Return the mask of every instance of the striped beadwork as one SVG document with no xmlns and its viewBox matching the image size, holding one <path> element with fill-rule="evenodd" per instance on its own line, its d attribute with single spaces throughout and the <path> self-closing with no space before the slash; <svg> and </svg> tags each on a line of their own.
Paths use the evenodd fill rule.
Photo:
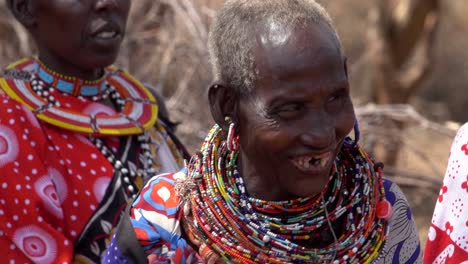
<svg viewBox="0 0 468 264">
<path fill-rule="evenodd" d="M 191 209 L 194 216 L 195 226 L 208 247 L 215 251 L 226 263 L 369 263 L 375 259 L 387 238 L 387 219 L 376 217 L 376 207 L 379 202 L 384 201 L 384 192 L 380 168 L 374 170 L 374 164 L 364 151 L 358 146 L 353 145 L 351 139 L 347 138 L 342 150 L 336 158 L 327 186 L 321 193 L 313 197 L 298 198 L 290 201 L 266 201 L 249 197 L 244 182 L 237 166 L 238 152 L 229 151 L 219 126 L 215 126 L 210 132 L 203 145 L 201 154 L 194 157 L 189 165 L 189 175 L 198 185 L 191 192 Z M 309 246 L 329 235 L 333 236 L 328 244 L 319 247 Z"/>
</svg>

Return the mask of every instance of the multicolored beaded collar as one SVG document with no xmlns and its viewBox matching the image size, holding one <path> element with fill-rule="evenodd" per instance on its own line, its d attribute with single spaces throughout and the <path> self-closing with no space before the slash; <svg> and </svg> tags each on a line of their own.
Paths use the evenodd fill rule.
<svg viewBox="0 0 468 264">
<path fill-rule="evenodd" d="M 328 185 L 320 195 L 288 201 L 265 201 L 249 197 L 242 178 L 237 169 L 238 152 L 228 150 L 226 141 L 222 137 L 222 130 L 216 125 L 208 135 L 202 147 L 202 153 L 194 157 L 189 165 L 189 175 L 196 187 L 191 188 L 190 210 L 194 217 L 193 226 L 197 236 L 226 263 L 371 263 L 378 255 L 385 243 L 388 234 L 388 204 L 385 197 L 380 167 L 374 168 L 374 164 L 363 150 L 353 144 L 352 140 L 348 138 L 336 160 Z M 329 244 L 319 248 L 310 247 L 308 243 L 323 239 L 323 231 L 333 234 Z M 335 234 L 335 228 L 343 232 Z"/>
<path fill-rule="evenodd" d="M 85 134 L 100 135 L 125 135 L 140 134 L 146 129 L 154 125 L 157 119 L 157 104 L 152 94 L 138 81 L 129 74 L 114 67 L 106 68 L 102 78 L 93 82 L 85 81 L 76 78 L 62 76 L 53 72 L 35 59 L 23 59 L 7 67 L 4 77 L 0 78 L 0 87 L 11 97 L 15 99 L 33 111 L 40 120 L 59 127 Z M 99 113 L 95 115 L 83 114 L 78 108 L 77 110 L 65 107 L 60 103 L 61 99 L 66 100 L 85 100 L 98 101 L 104 99 L 111 95 L 120 105 L 118 114 L 109 114 Z"/>
<path fill-rule="evenodd" d="M 106 83 L 107 75 L 105 74 L 99 79 L 94 81 L 90 81 L 82 80 L 78 78 L 69 76 L 65 76 L 58 73 L 50 69 L 38 59 L 36 59 L 37 65 L 36 63 L 35 71 L 37 74 L 39 79 L 58 90 L 64 93 L 70 94 L 74 96 L 95 96 L 100 94 L 106 90 Z"/>
</svg>

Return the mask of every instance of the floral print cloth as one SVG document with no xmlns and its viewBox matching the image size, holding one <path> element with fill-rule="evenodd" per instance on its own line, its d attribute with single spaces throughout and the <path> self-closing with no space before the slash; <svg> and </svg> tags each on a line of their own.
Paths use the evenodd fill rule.
<svg viewBox="0 0 468 264">
<path fill-rule="evenodd" d="M 429 232 L 425 250 L 424 262 L 437 264 L 452 263 L 468 263 L 468 161 L 468 123 L 461 127 L 453 141 L 451 149 L 447 168 L 441 189 L 436 204 Z"/>
<path fill-rule="evenodd" d="M 114 174 L 114 168 L 107 159 L 86 136 L 54 126 L 38 120 L 32 111 L 15 100 L 0 92 L 0 249 L 3 254 L 0 258 L 0 263 L 38 263 L 42 264 L 57 263 L 96 263 L 84 255 L 75 254 L 75 243 L 85 228 L 90 218 L 99 209 Z M 176 160 L 166 143 L 162 142 L 158 149 L 157 158 L 162 165 L 159 172 L 179 170 L 182 164 Z M 84 111 L 105 112 L 114 111 L 108 107 L 97 103 L 81 100 L 68 96 L 69 100 L 65 102 L 71 108 L 80 108 Z M 120 214 L 125 207 L 125 203 L 122 208 L 115 208 L 115 216 L 109 221 L 99 220 L 106 240 L 110 240 L 114 228 L 118 222 Z M 119 139 L 115 137 L 104 137 L 103 139 L 116 152 L 119 146 Z M 105 248 L 90 243 L 93 255 L 99 260 Z"/>
</svg>

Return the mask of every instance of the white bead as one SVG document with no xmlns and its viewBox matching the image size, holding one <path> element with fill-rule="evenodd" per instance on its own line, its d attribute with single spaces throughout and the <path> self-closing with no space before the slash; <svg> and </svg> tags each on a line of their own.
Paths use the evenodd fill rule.
<svg viewBox="0 0 468 264">
<path fill-rule="evenodd" d="M 187 201 L 184 205 L 184 216 L 189 216 L 191 211 L 190 203 L 188 202 Z"/>
</svg>

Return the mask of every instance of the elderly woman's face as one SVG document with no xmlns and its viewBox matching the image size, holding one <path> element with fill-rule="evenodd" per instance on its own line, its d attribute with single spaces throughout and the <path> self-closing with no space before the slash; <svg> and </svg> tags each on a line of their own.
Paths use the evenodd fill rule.
<svg viewBox="0 0 468 264">
<path fill-rule="evenodd" d="M 258 45 L 254 52 L 254 56 L 258 73 L 258 80 L 251 96 L 241 99 L 239 105 L 239 121 L 243 172 L 246 177 L 247 189 L 263 199 L 278 200 L 310 196 L 320 193 L 326 184 L 335 158 L 345 138 L 353 128 L 355 120 L 353 107 L 350 97 L 345 62 L 335 40 L 326 26 L 308 26 L 302 29 L 287 29 L 271 25 L 257 35 Z"/>
<path fill-rule="evenodd" d="M 45 61 L 45 63 L 60 67 L 67 64 L 74 65 L 79 68 L 90 70 L 107 66 L 115 61 L 117 55 L 123 38 L 130 6 L 130 0 L 36 0 L 35 13 L 36 23 L 31 29 L 38 46 L 41 59 Z"/>
</svg>

